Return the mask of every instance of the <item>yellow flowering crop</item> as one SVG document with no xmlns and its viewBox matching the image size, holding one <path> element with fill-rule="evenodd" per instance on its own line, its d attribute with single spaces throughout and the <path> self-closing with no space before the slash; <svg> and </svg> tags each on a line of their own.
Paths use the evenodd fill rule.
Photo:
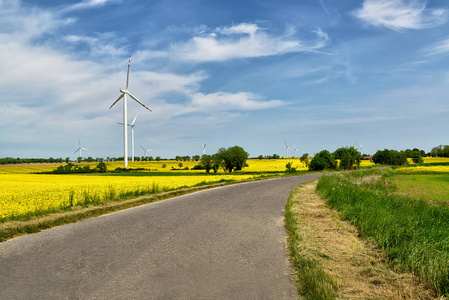
<svg viewBox="0 0 449 300">
<path fill-rule="evenodd" d="M 403 167 L 396 169 L 396 172 L 403 174 L 416 174 L 423 173 L 421 174 L 430 173 L 449 173 L 449 166 L 417 166 L 415 167 Z"/>
<path fill-rule="evenodd" d="M 137 196 L 142 194 L 173 190 L 185 186 L 189 187 L 204 182 L 215 182 L 223 179 L 228 180 L 242 180 L 257 177 L 257 175 L 226 175 L 208 176 L 204 175 L 190 176 L 110 176 L 88 175 L 50 175 L 28 174 L 0 174 L 0 221 L 11 218 L 57 211 L 77 205 L 97 204 L 117 199 L 124 196 L 131 195 Z"/>
</svg>

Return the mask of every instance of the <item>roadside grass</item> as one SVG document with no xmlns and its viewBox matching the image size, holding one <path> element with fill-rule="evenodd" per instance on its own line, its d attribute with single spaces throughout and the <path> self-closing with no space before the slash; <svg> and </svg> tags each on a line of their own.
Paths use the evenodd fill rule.
<svg viewBox="0 0 449 300">
<path fill-rule="evenodd" d="M 289 244 L 291 259 L 295 274 L 293 278 L 298 288 L 298 295 L 307 299 L 435 299 L 435 293 L 414 275 L 410 273 L 399 273 L 392 269 L 384 253 L 372 239 L 361 239 L 355 226 L 346 221 L 341 220 L 339 212 L 328 207 L 324 199 L 320 197 L 316 191 L 317 180 L 304 185 L 292 192 L 286 207 L 285 213 L 290 235 Z M 378 180 L 375 175 L 372 180 Z"/>
<path fill-rule="evenodd" d="M 331 208 L 338 210 L 343 219 L 349 221 L 356 226 L 361 236 L 365 238 L 372 238 L 386 254 L 397 270 L 410 271 L 429 284 L 439 296 L 449 296 L 449 207 L 431 205 L 422 200 L 418 200 L 409 196 L 398 195 L 391 192 L 391 188 L 384 182 L 393 175 L 393 171 L 386 169 L 384 170 L 374 170 L 360 171 L 323 177 L 318 183 L 317 190 Z M 358 181 L 365 176 L 376 176 L 377 180 L 364 183 Z"/>
<path fill-rule="evenodd" d="M 294 272 L 293 279 L 297 288 L 297 293 L 307 299 L 336 299 L 336 284 L 322 269 L 318 261 L 306 255 L 301 251 L 304 240 L 300 226 L 300 222 L 298 214 L 296 213 L 298 204 L 296 200 L 295 200 L 302 187 L 299 187 L 292 191 L 288 199 L 285 209 L 285 226 L 289 235 L 288 240 L 288 247 L 290 255 L 290 260 L 293 266 Z"/>
</svg>

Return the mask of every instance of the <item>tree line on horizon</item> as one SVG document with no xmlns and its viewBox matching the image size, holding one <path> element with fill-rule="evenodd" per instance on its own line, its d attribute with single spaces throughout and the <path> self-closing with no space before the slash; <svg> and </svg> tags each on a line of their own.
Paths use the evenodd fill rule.
<svg viewBox="0 0 449 300">
<path fill-rule="evenodd" d="M 419 157 L 431 156 L 432 157 L 449 157 L 449 145 L 438 145 L 440 146 L 433 147 L 431 151 L 426 153 L 425 151 L 417 148 L 398 151 L 396 152 L 404 154 L 406 158 L 416 159 L 419 163 Z M 6 157 L 4 158 L 0 158 L 0 165 L 15 164 L 47 163 L 67 163 L 71 162 L 70 157 L 62 158 L 55 158 L 51 157 L 47 158 L 20 158 Z M 187 155 L 183 156 L 177 156 L 173 159 L 162 158 L 159 156 L 154 157 L 152 156 L 136 156 L 134 161 L 158 161 L 165 160 L 188 161 L 198 161 L 203 160 L 203 157 L 199 155 L 194 155 L 192 156 Z M 108 162 L 123 161 L 124 157 L 118 157 L 94 158 L 90 157 L 84 158 L 78 157 L 76 161 L 79 163 L 84 162 Z M 261 155 L 255 158 L 262 159 L 278 159 L 282 157 L 277 154 L 267 156 Z M 338 149 L 334 152 L 334 155 L 337 151 L 337 157 L 340 155 Z M 361 154 L 361 157 L 370 156 L 366 154 Z M 302 156 L 302 162 L 305 163 L 304 156 Z M 395 150 L 388 150 L 391 151 L 397 151 Z M 376 156 L 379 157 L 380 154 Z"/>
</svg>

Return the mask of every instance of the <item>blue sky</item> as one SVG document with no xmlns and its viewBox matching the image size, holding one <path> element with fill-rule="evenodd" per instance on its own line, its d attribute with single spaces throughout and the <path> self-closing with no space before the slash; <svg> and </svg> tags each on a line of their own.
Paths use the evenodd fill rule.
<svg viewBox="0 0 449 300">
<path fill-rule="evenodd" d="M 148 155 L 166 157 L 202 154 L 202 144 L 207 143 L 207 152 L 212 154 L 222 147 L 241 146 L 252 156 L 276 154 L 285 155 L 285 139 L 291 156 L 296 146 L 298 155 L 362 144 L 364 153 L 374 154 L 377 149 L 404 149 L 417 147 L 426 151 L 437 145 L 448 143 L 449 87 L 449 3 L 444 1 L 398 0 L 331 1 L 327 0 L 305 1 L 140 1 L 128 0 L 34 1 L 0 0 L 0 157 L 77 157 L 78 139 L 89 151 L 82 156 L 103 157 L 123 156 L 123 139 L 121 102 L 108 109 L 125 87 L 128 58 L 132 54 L 129 90 L 153 111 L 148 111 L 130 99 L 128 103 L 128 120 L 139 113 L 135 128 L 136 155 L 144 155 L 140 146 L 153 149 Z"/>
</svg>

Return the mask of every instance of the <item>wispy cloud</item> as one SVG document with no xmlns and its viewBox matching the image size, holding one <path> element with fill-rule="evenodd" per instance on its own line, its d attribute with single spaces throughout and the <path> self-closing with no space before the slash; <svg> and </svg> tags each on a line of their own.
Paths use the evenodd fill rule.
<svg viewBox="0 0 449 300">
<path fill-rule="evenodd" d="M 316 39 L 312 41 L 304 41 L 296 39 L 292 36 L 294 32 L 288 32 L 288 34 L 280 36 L 271 35 L 261 28 L 256 24 L 247 23 L 243 23 L 229 27 L 218 28 L 211 32 L 203 30 L 201 35 L 196 36 L 186 43 L 172 45 L 169 55 L 180 60 L 199 62 L 224 61 L 239 58 L 249 58 L 269 56 L 298 52 L 308 52 L 315 51 L 326 46 L 330 41 L 328 35 L 320 29 L 315 30 Z"/>
<path fill-rule="evenodd" d="M 445 40 L 444 40 L 429 47 L 424 51 L 429 55 L 445 54 L 449 53 L 449 38 Z"/>
<path fill-rule="evenodd" d="M 63 40 L 74 45 L 85 45 L 88 47 L 90 54 L 95 55 L 123 56 L 126 56 L 128 53 L 126 46 L 116 45 L 110 41 L 120 41 L 120 39 L 115 37 L 111 34 L 99 34 L 95 37 L 89 36 L 69 35 L 65 36 Z"/>
<path fill-rule="evenodd" d="M 286 101 L 276 100 L 263 101 L 260 96 L 254 94 L 249 92 L 229 93 L 221 92 L 207 94 L 199 93 L 194 93 L 192 101 L 192 105 L 195 109 L 213 111 L 244 111 L 274 108 L 287 105 Z"/>
<path fill-rule="evenodd" d="M 420 29 L 436 27 L 443 24 L 447 21 L 448 15 L 447 9 L 430 9 L 426 8 L 426 1 L 418 0 L 365 0 L 363 3 L 361 8 L 353 12 L 355 16 L 367 24 L 377 27 L 385 27 L 399 32 L 408 29 Z"/>
<path fill-rule="evenodd" d="M 84 0 L 82 1 L 69 6 L 64 9 L 63 8 L 63 12 L 85 9 L 91 8 L 104 6 L 107 3 L 117 1 L 115 0 Z"/>
</svg>

